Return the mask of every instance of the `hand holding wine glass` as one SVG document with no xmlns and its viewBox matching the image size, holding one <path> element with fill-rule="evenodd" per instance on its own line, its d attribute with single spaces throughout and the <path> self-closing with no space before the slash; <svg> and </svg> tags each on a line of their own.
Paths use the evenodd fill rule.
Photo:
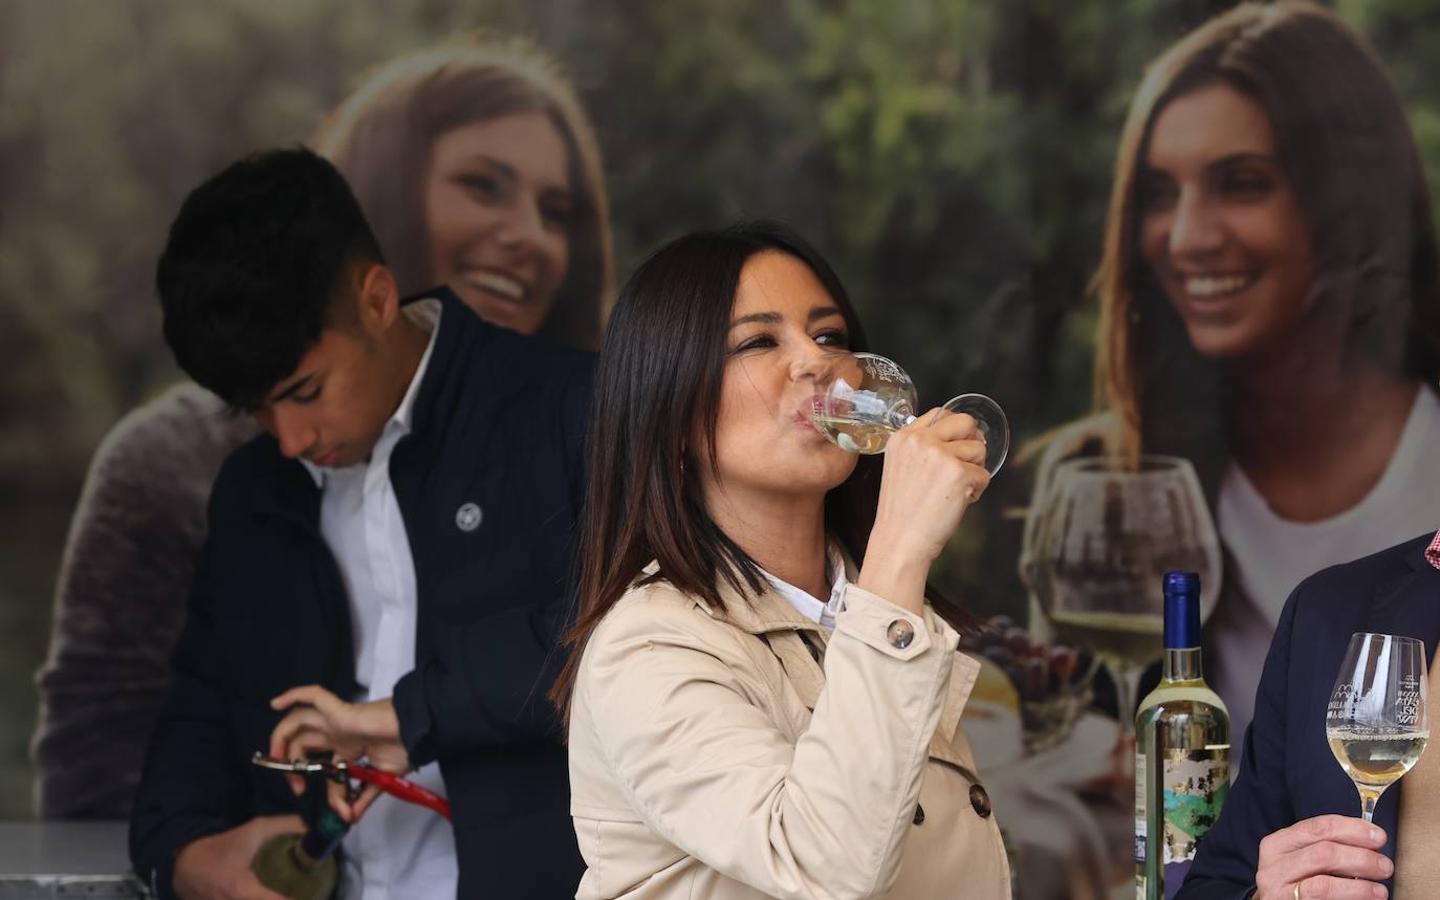
<svg viewBox="0 0 1440 900">
<path fill-rule="evenodd" d="M 1370 898 L 1384 895 L 1380 882 L 1393 875 L 1394 865 L 1380 851 L 1387 840 L 1383 830 L 1358 818 L 1330 814 L 1306 819 L 1268 835 L 1260 841 L 1254 900 L 1291 900 L 1296 896 L 1323 896 L 1341 898 Z"/>
<path fill-rule="evenodd" d="M 931 565 L 955 531 L 966 509 L 983 493 L 991 478 L 983 467 L 987 445 L 979 439 L 978 426 L 966 416 L 953 416 L 929 424 L 929 415 L 902 428 L 889 438 L 875 518 L 858 584 L 918 614 L 923 606 L 924 585 Z"/>
<path fill-rule="evenodd" d="M 1354 633 L 1336 676 L 1326 715 L 1327 740 L 1336 759 L 1358 789 L 1362 803 L 1361 817 L 1324 815 L 1306 819 L 1269 834 L 1259 844 L 1255 900 L 1286 900 L 1299 896 L 1365 898 L 1386 896 L 1381 882 L 1395 874 L 1394 863 L 1382 853 L 1387 835 L 1371 821 L 1379 796 L 1415 764 L 1428 740 L 1428 677 L 1423 643 L 1412 638 L 1370 633 Z"/>
</svg>

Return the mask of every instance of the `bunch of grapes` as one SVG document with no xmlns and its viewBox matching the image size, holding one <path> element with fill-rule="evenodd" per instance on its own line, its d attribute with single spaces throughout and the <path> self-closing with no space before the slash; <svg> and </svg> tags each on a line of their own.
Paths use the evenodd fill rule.
<svg viewBox="0 0 1440 900">
<path fill-rule="evenodd" d="M 968 629 L 961 635 L 960 650 L 988 659 L 1004 671 L 1016 688 L 1022 703 L 1040 702 L 1054 696 L 1071 693 L 1090 668 L 1089 654 L 1063 645 L 1048 645 L 1033 639 L 1025 629 L 1018 627 L 1009 616 L 995 615 L 975 629 Z"/>
</svg>

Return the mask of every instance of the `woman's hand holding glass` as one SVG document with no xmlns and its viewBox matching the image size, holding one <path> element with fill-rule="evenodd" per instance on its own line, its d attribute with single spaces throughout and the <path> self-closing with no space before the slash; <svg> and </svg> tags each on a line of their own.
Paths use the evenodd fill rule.
<svg viewBox="0 0 1440 900">
<path fill-rule="evenodd" d="M 982 495 L 991 478 L 985 467 L 987 446 L 975 421 L 970 415 L 954 414 L 938 407 L 890 434 L 886 449 L 878 506 L 858 585 L 918 614 L 923 610 L 924 586 L 930 567 L 958 526 L 966 509 Z"/>
</svg>

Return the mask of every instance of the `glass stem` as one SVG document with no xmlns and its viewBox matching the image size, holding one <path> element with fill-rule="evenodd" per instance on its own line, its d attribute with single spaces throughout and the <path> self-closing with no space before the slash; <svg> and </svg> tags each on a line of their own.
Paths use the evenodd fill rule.
<svg viewBox="0 0 1440 900">
<path fill-rule="evenodd" d="M 1365 822 L 1372 823 L 1374 811 L 1382 792 L 1357 786 L 1362 802 L 1362 816 Z"/>
<path fill-rule="evenodd" d="M 1120 726 L 1116 744 L 1117 764 L 1117 783 L 1133 784 L 1135 772 L 1136 735 L 1134 718 L 1138 685 L 1143 669 L 1135 665 L 1107 659 L 1106 663 L 1116 687 L 1117 714 Z"/>
</svg>

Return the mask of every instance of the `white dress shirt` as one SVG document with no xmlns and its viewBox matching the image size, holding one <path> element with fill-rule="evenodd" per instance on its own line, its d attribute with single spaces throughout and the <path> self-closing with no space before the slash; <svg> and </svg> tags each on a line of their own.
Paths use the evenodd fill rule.
<svg viewBox="0 0 1440 900">
<path fill-rule="evenodd" d="M 833 632 L 837 615 L 844 607 L 843 602 L 846 589 L 849 583 L 844 556 L 835 544 L 827 546 L 827 575 L 832 579 L 832 587 L 828 602 L 823 602 L 801 589 L 784 581 L 761 568 L 761 572 L 770 583 L 776 592 L 808 619 L 818 624 L 827 631 Z"/>
<path fill-rule="evenodd" d="M 405 525 L 390 479 L 389 462 L 396 443 L 410 432 L 415 398 L 431 358 L 442 306 L 435 300 L 423 300 L 407 305 L 402 312 L 430 332 L 430 340 L 402 401 L 392 415 L 367 462 L 343 468 L 321 468 L 302 460 L 322 491 L 320 529 L 335 558 L 349 597 L 357 681 L 361 688 L 360 702 L 390 698 L 396 682 L 415 667 L 417 580 Z M 340 896 L 346 900 L 397 900 L 455 897 L 458 872 L 452 825 L 431 810 L 382 794 L 345 837 Z M 438 764 L 432 763 L 407 776 L 442 797 L 446 792 Z"/>
</svg>

